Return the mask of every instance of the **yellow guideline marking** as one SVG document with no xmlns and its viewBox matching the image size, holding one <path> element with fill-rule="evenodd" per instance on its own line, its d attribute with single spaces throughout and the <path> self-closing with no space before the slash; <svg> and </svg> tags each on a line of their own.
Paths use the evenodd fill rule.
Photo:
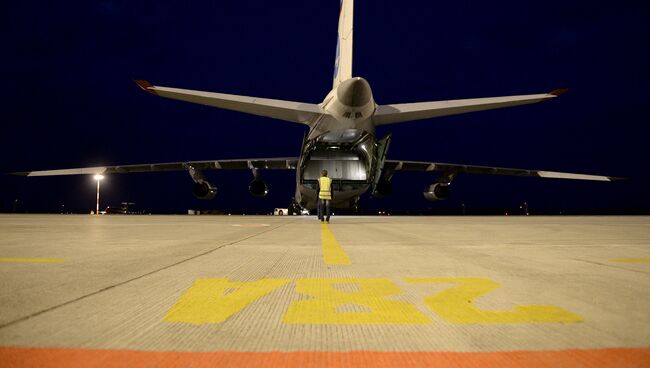
<svg viewBox="0 0 650 368">
<path fill-rule="evenodd" d="M 433 311 L 449 322 L 460 324 L 479 324 L 532 323 L 538 322 L 555 323 L 567 323 L 584 321 L 582 317 L 554 306 L 538 305 L 531 305 L 515 306 L 514 310 L 504 311 L 481 310 L 473 305 L 474 299 L 482 296 L 499 287 L 497 283 L 488 279 L 478 278 L 454 278 L 445 277 L 441 278 L 405 278 L 405 282 L 425 284 L 440 284 L 453 283 L 459 285 L 425 298 L 425 304 Z"/>
<path fill-rule="evenodd" d="M 338 242 L 327 224 L 321 224 L 322 234 L 322 240 L 323 256 L 325 264 L 332 265 L 347 265 L 352 264 L 348 256 Z"/>
<path fill-rule="evenodd" d="M 633 263 L 650 263 L 650 259 L 620 259 L 618 260 L 610 260 L 610 262 L 616 262 Z"/>
<path fill-rule="evenodd" d="M 234 224 L 230 226 L 237 227 L 247 227 L 251 228 L 255 227 L 266 227 L 271 226 L 268 224 Z"/>
<path fill-rule="evenodd" d="M 44 263 L 61 262 L 65 261 L 63 259 L 55 258 L 0 258 L 0 262 L 14 262 L 35 263 Z"/>
<path fill-rule="evenodd" d="M 223 322 L 249 305 L 279 287 L 287 284 L 290 280 L 280 279 L 264 279 L 248 282 L 231 282 L 226 278 L 207 278 L 205 279 L 197 279 L 194 284 L 188 289 L 168 312 L 164 318 L 165 321 L 193 324 L 197 325 Z"/>
<path fill-rule="evenodd" d="M 296 292 L 313 297 L 312 299 L 292 301 L 283 319 L 285 323 L 296 324 L 429 324 L 431 320 L 414 306 L 404 301 L 392 300 L 385 298 L 399 294 L 401 290 L 390 280 L 386 278 L 309 278 L 296 280 Z M 333 285 L 355 285 L 359 291 L 343 291 L 336 289 Z M 362 307 L 363 311 L 340 311 L 340 307 L 353 306 Z"/>
</svg>

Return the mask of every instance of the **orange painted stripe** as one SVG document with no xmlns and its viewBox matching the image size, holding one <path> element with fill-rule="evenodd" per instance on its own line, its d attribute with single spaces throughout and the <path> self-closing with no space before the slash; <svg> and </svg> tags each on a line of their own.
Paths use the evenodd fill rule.
<svg viewBox="0 0 650 368">
<path fill-rule="evenodd" d="M 0 360 L 2 367 L 103 367 L 107 368 L 128 367 L 157 367 L 161 368 L 184 367 L 202 368 L 207 367 L 316 367 L 320 366 L 335 367 L 424 367 L 436 368 L 459 367 L 503 368 L 518 367 L 538 368 L 545 367 L 596 367 L 600 368 L 615 367 L 650 367 L 650 348 L 577 349 L 573 350 L 549 351 L 468 352 L 386 352 L 364 351 L 338 352 L 167 352 L 85 349 L 59 348 L 32 348 L 0 347 Z"/>
</svg>

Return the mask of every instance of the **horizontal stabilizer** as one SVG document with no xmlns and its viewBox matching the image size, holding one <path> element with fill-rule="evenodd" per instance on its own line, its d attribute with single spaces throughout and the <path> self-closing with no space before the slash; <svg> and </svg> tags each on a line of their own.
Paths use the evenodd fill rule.
<svg viewBox="0 0 650 368">
<path fill-rule="evenodd" d="M 495 109 L 535 103 L 554 98 L 566 92 L 566 89 L 558 89 L 549 93 L 485 98 L 453 100 L 385 105 L 378 106 L 373 119 L 375 125 L 383 125 L 446 116 L 478 111 Z"/>
<path fill-rule="evenodd" d="M 235 111 L 292 122 L 306 124 L 319 115 L 324 113 L 317 104 L 313 104 L 289 101 L 269 99 L 237 95 L 226 94 L 193 90 L 156 86 L 144 80 L 135 80 L 136 84 L 142 89 L 147 92 L 158 96 Z"/>
</svg>

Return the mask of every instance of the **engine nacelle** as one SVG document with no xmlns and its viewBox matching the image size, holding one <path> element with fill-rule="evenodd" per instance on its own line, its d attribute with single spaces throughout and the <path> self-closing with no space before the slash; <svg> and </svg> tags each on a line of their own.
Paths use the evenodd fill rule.
<svg viewBox="0 0 650 368">
<path fill-rule="evenodd" d="M 217 192 L 217 187 L 213 185 L 206 181 L 199 182 L 195 182 L 193 186 L 192 192 L 195 197 L 202 200 L 211 200 L 216 196 Z"/>
<path fill-rule="evenodd" d="M 392 181 L 383 179 L 381 179 L 377 184 L 377 185 L 374 192 L 374 196 L 378 198 L 383 198 L 391 194 L 393 189 L 392 186 Z"/>
<path fill-rule="evenodd" d="M 447 199 L 449 195 L 449 184 L 443 183 L 435 183 L 425 188 L 423 194 L 426 199 L 430 201 L 435 201 Z"/>
<path fill-rule="evenodd" d="M 265 197 L 268 193 L 268 187 L 265 182 L 259 179 L 254 179 L 249 185 L 249 190 L 252 195 L 256 197 Z"/>
</svg>

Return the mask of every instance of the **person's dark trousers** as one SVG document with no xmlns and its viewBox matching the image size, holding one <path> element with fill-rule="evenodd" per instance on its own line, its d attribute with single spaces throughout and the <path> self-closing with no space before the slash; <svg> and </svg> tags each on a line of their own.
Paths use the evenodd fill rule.
<svg viewBox="0 0 650 368">
<path fill-rule="evenodd" d="M 330 218 L 330 200 L 322 199 L 319 198 L 318 203 L 318 216 L 319 220 L 323 221 L 324 220 L 329 222 Z"/>
<path fill-rule="evenodd" d="M 323 213 L 322 202 L 323 200 L 319 198 L 317 204 L 317 212 L 318 220 L 323 221 Z"/>
</svg>

